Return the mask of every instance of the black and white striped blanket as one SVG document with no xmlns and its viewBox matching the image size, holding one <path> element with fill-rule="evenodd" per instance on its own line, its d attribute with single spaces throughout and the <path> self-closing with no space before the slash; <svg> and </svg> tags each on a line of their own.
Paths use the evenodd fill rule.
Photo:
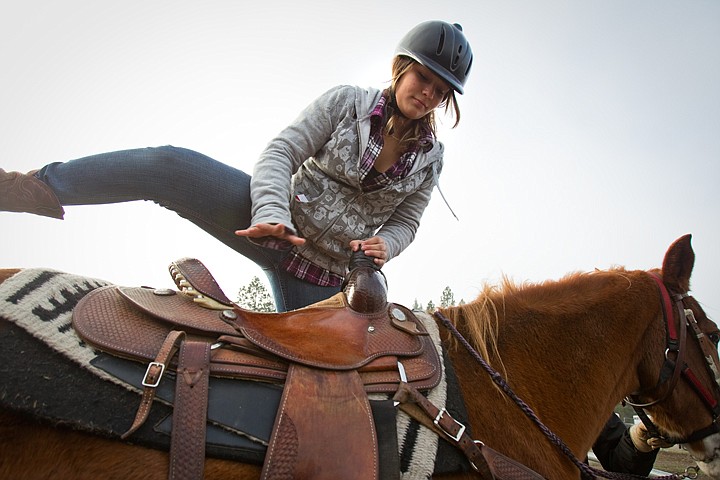
<svg viewBox="0 0 720 480">
<path fill-rule="evenodd" d="M 135 389 L 93 366 L 90 362 L 97 354 L 78 338 L 71 324 L 72 310 L 80 299 L 92 290 L 111 283 L 104 280 L 44 269 L 26 269 L 0 284 L 0 317 L 14 323 L 52 349 L 95 375 L 135 391 Z M 433 472 L 438 448 L 438 437 L 428 429 L 411 420 L 402 412 L 398 412 L 397 429 L 401 460 L 401 479 L 406 480 L 429 479 Z M 439 407 L 446 406 L 447 386 L 443 371 L 443 379 L 440 385 L 428 393 L 428 398 Z M 430 333 L 441 357 L 442 353 L 437 327 L 431 316 L 416 311 Z"/>
</svg>

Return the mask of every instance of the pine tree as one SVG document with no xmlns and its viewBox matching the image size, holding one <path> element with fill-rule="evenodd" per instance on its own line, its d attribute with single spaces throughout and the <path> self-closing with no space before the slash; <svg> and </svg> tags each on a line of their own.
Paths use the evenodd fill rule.
<svg viewBox="0 0 720 480">
<path fill-rule="evenodd" d="M 412 308 L 412 310 L 419 311 L 423 310 L 422 305 L 418 302 L 417 297 L 414 301 Z"/>
<path fill-rule="evenodd" d="M 454 294 L 448 285 L 443 291 L 441 296 L 440 305 L 441 308 L 445 308 L 455 306 Z"/>
<path fill-rule="evenodd" d="M 259 312 L 276 312 L 275 305 L 272 296 L 264 285 L 257 276 L 254 276 L 248 285 L 239 288 L 237 304 L 246 309 Z"/>
<path fill-rule="evenodd" d="M 426 312 L 432 314 L 435 310 L 435 305 L 433 301 L 431 300 L 430 300 L 427 305 L 427 306 L 425 310 Z"/>
</svg>

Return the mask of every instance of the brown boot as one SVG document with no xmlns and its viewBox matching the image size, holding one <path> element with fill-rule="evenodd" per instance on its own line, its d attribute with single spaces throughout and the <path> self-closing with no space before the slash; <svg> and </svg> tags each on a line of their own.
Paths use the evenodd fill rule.
<svg viewBox="0 0 720 480">
<path fill-rule="evenodd" d="M 10 172 L 0 169 L 0 211 L 19 212 L 25 212 L 59 219 L 63 219 L 64 210 L 51 188 L 33 175 L 16 172 Z"/>
</svg>

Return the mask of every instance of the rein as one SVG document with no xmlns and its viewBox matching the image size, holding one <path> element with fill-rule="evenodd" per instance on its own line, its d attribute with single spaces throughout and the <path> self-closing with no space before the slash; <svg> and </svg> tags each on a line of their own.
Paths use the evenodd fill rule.
<svg viewBox="0 0 720 480">
<path fill-rule="evenodd" d="M 511 398 L 522 411 L 541 431 L 549 441 L 554 444 L 579 470 L 583 479 L 593 479 L 598 477 L 609 478 L 631 478 L 638 479 L 647 477 L 629 474 L 622 474 L 596 469 L 581 461 L 576 457 L 563 440 L 542 423 L 530 406 L 521 399 L 512 389 L 501 375 L 489 365 L 477 351 L 457 329 L 453 323 L 443 314 L 439 311 L 435 311 L 434 315 L 453 336 L 457 339 L 488 374 L 496 385 L 507 395 Z M 657 478 L 669 480 L 679 480 L 686 477 L 674 474 Z"/>
</svg>

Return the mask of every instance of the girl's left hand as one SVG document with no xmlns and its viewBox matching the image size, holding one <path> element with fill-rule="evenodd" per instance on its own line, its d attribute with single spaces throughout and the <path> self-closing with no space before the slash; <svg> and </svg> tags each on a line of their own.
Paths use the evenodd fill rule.
<svg viewBox="0 0 720 480">
<path fill-rule="evenodd" d="M 353 252 L 360 250 L 362 250 L 367 256 L 374 257 L 374 263 L 380 267 L 381 267 L 387 262 L 387 248 L 384 239 L 378 236 L 374 236 L 364 240 L 354 240 L 350 242 L 350 247 Z"/>
</svg>

